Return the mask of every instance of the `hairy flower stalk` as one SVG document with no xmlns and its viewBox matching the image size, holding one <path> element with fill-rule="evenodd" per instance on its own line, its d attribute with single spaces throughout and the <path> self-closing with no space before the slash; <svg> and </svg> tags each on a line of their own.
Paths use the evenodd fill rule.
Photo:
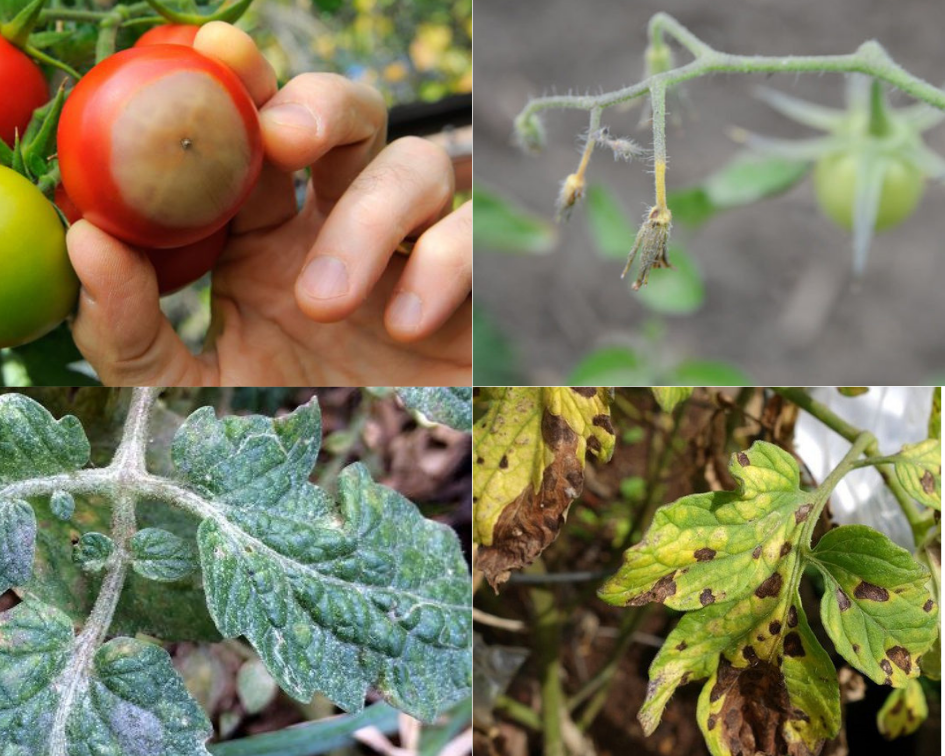
<svg viewBox="0 0 945 756">
<path fill-rule="evenodd" d="M 641 260 L 639 274 L 632 287 L 636 291 L 647 283 L 649 272 L 652 268 L 664 268 L 671 267 L 666 255 L 672 222 L 672 214 L 667 205 L 665 176 L 666 171 L 665 120 L 665 88 L 661 85 L 654 85 L 651 91 L 651 100 L 653 111 L 654 149 L 654 168 L 656 203 L 650 210 L 636 237 L 621 278 L 626 276 L 638 252 Z"/>
<path fill-rule="evenodd" d="M 637 253 L 641 255 L 642 267 L 634 288 L 645 285 L 649 268 L 667 266 L 666 251 L 672 216 L 666 202 L 665 178 L 666 164 L 665 128 L 666 112 L 665 106 L 666 92 L 684 82 L 714 73 L 793 73 L 812 72 L 859 73 L 890 84 L 927 105 L 945 112 L 945 91 L 911 74 L 894 61 L 877 41 L 867 41 L 852 54 L 816 56 L 753 56 L 729 54 L 715 49 L 697 37 L 667 13 L 656 13 L 648 25 L 649 43 L 646 53 L 647 77 L 637 84 L 596 96 L 549 96 L 531 100 L 515 120 L 516 137 L 525 146 L 534 148 L 542 141 L 544 134 L 537 115 L 547 109 L 578 109 L 590 112 L 589 136 L 577 171 L 566 179 L 558 199 L 558 217 L 565 217 L 583 194 L 590 155 L 597 143 L 613 148 L 617 158 L 633 153 L 615 149 L 607 129 L 600 126 L 602 110 L 650 94 L 654 139 L 653 145 L 656 201 L 634 241 L 625 275 Z M 694 57 L 690 62 L 676 66 L 665 38 L 667 34 Z M 922 155 L 942 167 L 941 159 L 926 149 Z M 915 115 L 933 125 L 938 121 L 923 111 Z"/>
</svg>

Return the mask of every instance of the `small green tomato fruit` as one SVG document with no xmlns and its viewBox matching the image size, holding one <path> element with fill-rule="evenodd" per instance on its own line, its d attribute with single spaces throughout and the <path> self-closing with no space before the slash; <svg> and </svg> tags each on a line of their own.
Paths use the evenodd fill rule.
<svg viewBox="0 0 945 756">
<path fill-rule="evenodd" d="M 826 155 L 818 161 L 814 170 L 814 188 L 821 209 L 829 218 L 847 230 L 852 230 L 857 181 L 858 154 L 854 151 Z M 880 231 L 899 225 L 914 213 L 923 196 L 925 181 L 922 172 L 909 161 L 890 155 L 887 161 L 876 219 L 875 230 Z"/>
</svg>

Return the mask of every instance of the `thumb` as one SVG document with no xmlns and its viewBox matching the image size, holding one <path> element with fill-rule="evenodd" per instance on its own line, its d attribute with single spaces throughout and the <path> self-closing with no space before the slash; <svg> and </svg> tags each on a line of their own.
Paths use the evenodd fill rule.
<svg viewBox="0 0 945 756">
<path fill-rule="evenodd" d="M 190 353 L 160 309 L 157 280 L 154 270 L 144 254 L 115 239 L 88 222 L 80 220 L 71 227 L 67 235 L 69 256 L 82 285 L 77 316 L 73 325 L 73 335 L 78 348 L 95 369 L 104 384 L 113 386 L 130 385 L 201 385 L 201 362 Z"/>
</svg>

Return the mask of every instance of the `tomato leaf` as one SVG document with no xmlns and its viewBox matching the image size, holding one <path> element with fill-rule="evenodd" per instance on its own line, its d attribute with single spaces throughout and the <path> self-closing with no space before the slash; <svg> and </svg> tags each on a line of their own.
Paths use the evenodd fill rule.
<svg viewBox="0 0 945 756">
<path fill-rule="evenodd" d="M 34 513 L 28 503 L 18 500 L 0 500 L 0 594 L 13 586 L 22 584 L 29 580 L 32 573 L 36 536 L 36 521 Z"/>
<path fill-rule="evenodd" d="M 902 687 L 919 674 L 917 658 L 931 647 L 937 636 L 938 607 L 926 587 L 930 574 L 908 552 L 877 531 L 862 525 L 847 525 L 826 532 L 811 554 L 811 560 L 824 576 L 825 590 L 821 604 L 822 622 L 838 652 L 852 665 L 878 683 Z"/>
<path fill-rule="evenodd" d="M 93 532 L 83 534 L 75 545 L 73 553 L 73 560 L 84 572 L 101 572 L 105 567 L 107 561 L 114 551 L 114 544 L 111 538 L 101 533 Z"/>
<path fill-rule="evenodd" d="M 893 690 L 887 698 L 877 715 L 877 728 L 885 738 L 890 740 L 916 732 L 928 716 L 928 705 L 920 682 L 916 680 L 910 680 L 905 688 Z"/>
<path fill-rule="evenodd" d="M 129 638 L 117 638 L 98 648 L 90 660 L 85 658 L 75 636 L 70 618 L 53 607 L 29 599 L 0 616 L 0 731 L 4 737 L 4 754 L 43 756 L 68 753 L 151 754 L 174 754 L 178 756 L 208 756 L 204 744 L 213 731 L 203 711 L 190 696 L 173 667 L 167 653 L 159 647 Z"/>
<path fill-rule="evenodd" d="M 916 444 L 906 444 L 894 459 L 896 476 L 906 492 L 920 503 L 937 510 L 941 511 L 941 443 L 938 439 L 930 438 Z"/>
<path fill-rule="evenodd" d="M 474 539 L 480 546 L 477 556 L 477 566 L 495 588 L 508 579 L 510 571 L 531 563 L 556 537 L 572 501 L 579 496 L 583 488 L 585 456 L 588 449 L 602 462 L 611 459 L 615 441 L 610 415 L 610 389 L 591 388 L 512 388 L 484 389 L 481 396 L 490 402 L 488 410 L 474 427 L 475 459 L 473 481 L 474 513 Z"/>
<path fill-rule="evenodd" d="M 80 468 L 88 462 L 90 451 L 89 442 L 76 418 L 66 418 L 58 422 L 39 404 L 21 395 L 7 394 L 0 397 L 0 486 L 38 476 L 70 472 Z M 0 499 L 0 592 L 29 581 L 32 572 L 37 531 L 34 511 L 26 501 Z"/>
<path fill-rule="evenodd" d="M 771 444 L 757 441 L 748 451 L 734 454 L 729 467 L 739 489 L 689 495 L 658 510 L 644 539 L 626 552 L 623 567 L 598 592 L 608 603 L 636 606 L 655 601 L 686 612 L 651 664 L 646 699 L 638 715 L 647 735 L 654 731 L 675 688 L 691 680 L 709 678 L 700 697 L 698 717 L 713 756 L 745 752 L 815 754 L 840 728 L 839 688 L 831 660 L 810 629 L 797 591 L 806 561 L 813 561 L 824 573 L 829 586 L 822 608 L 824 625 L 842 655 L 875 680 L 900 685 L 919 671 L 913 660 L 930 646 L 937 635 L 937 608 L 925 587 L 928 572 L 886 537 L 863 526 L 845 526 L 825 534 L 811 556 L 809 548 L 816 516 L 825 502 L 827 491 L 801 491 L 798 466 L 792 455 Z"/>
<path fill-rule="evenodd" d="M 90 445 L 81 425 L 75 417 L 67 416 L 58 421 L 40 404 L 20 394 L 5 394 L 0 397 L 0 485 L 42 476 L 49 476 L 79 470 L 88 463 L 90 455 Z"/>
<path fill-rule="evenodd" d="M 307 481 L 318 454 L 322 423 L 314 401 L 283 418 L 229 417 L 217 421 L 211 408 L 201 408 L 186 420 L 173 440 L 172 456 L 181 480 L 199 496 L 202 521 L 197 537 L 209 612 L 225 637 L 245 635 L 285 691 L 305 702 L 318 690 L 347 710 L 361 710 L 369 687 L 409 714 L 428 721 L 470 692 L 471 621 L 468 570 L 455 534 L 446 526 L 424 519 L 410 501 L 372 481 L 363 465 L 351 465 L 338 478 L 339 504 Z"/>
<path fill-rule="evenodd" d="M 470 431 L 472 423 L 472 389 L 468 387 L 435 387 L 431 388 L 401 387 L 396 389 L 397 394 L 408 409 L 419 412 L 430 421 L 446 425 L 458 430 Z"/>
<path fill-rule="evenodd" d="M 187 577 L 198 569 L 196 558 L 190 546 L 182 539 L 170 532 L 159 528 L 145 528 L 134 535 L 129 544 L 133 559 L 132 566 L 135 572 L 148 579 L 161 582 L 173 582 Z"/>
<path fill-rule="evenodd" d="M 661 409 L 665 412 L 672 412 L 677 405 L 690 397 L 693 391 L 693 387 L 653 387 L 652 391 Z"/>
<path fill-rule="evenodd" d="M 612 191 L 600 185 L 593 185 L 588 188 L 586 200 L 587 222 L 599 253 L 605 257 L 625 259 L 636 235 L 636 230 L 627 219 L 627 215 Z"/>
</svg>

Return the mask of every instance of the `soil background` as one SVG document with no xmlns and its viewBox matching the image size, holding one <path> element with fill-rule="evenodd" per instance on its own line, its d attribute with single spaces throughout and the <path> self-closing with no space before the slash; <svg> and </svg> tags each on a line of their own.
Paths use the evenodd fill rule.
<svg viewBox="0 0 945 756">
<path fill-rule="evenodd" d="M 660 360 L 721 359 L 742 367 L 755 381 L 794 384 L 938 384 L 945 373 L 941 323 L 945 317 L 945 186 L 930 185 L 919 210 L 907 224 L 875 238 L 865 276 L 852 285 L 850 236 L 818 213 L 809 178 L 779 197 L 717 215 L 694 233 L 678 226 L 674 233 L 695 259 L 705 278 L 706 302 L 696 315 L 668 319 Z M 584 111 L 546 112 L 547 147 L 540 156 L 525 155 L 511 144 L 512 120 L 532 95 L 609 91 L 642 80 L 647 19 L 659 10 L 669 12 L 715 48 L 743 54 L 830 54 L 854 51 L 866 39 L 877 38 L 908 71 L 939 85 L 945 80 L 945 3 L 935 0 L 796 0 L 654 1 L 588 0 L 477 0 L 475 19 L 475 180 L 479 186 L 499 191 L 534 213 L 550 218 L 560 183 L 578 165 L 577 137 L 588 125 Z M 640 327 L 650 315 L 619 277 L 623 263 L 596 254 L 581 207 L 561 226 L 557 249 L 548 255 L 517 256 L 476 249 L 476 303 L 513 343 L 523 383 L 559 385 L 582 356 L 602 346 L 638 343 Z M 752 96 L 752 86 L 764 84 L 816 102 L 843 107 L 844 76 L 836 75 L 738 75 L 717 75 L 687 83 L 693 110 L 684 114 L 681 129 L 668 125 L 669 190 L 691 186 L 725 164 L 740 148 L 726 136 L 731 125 L 782 138 L 806 138 L 817 133 L 782 118 Z M 631 215 L 652 204 L 652 178 L 647 165 L 616 163 L 599 149 L 592 162 L 588 180 L 611 188 Z M 628 135 L 650 147 L 651 131 L 638 128 L 639 108 L 605 111 L 604 121 L 616 135 Z M 927 145 L 945 153 L 945 125 L 926 134 Z M 893 104 L 907 104 L 906 97 L 896 94 Z M 687 54 L 675 47 L 678 61 Z"/>
</svg>

